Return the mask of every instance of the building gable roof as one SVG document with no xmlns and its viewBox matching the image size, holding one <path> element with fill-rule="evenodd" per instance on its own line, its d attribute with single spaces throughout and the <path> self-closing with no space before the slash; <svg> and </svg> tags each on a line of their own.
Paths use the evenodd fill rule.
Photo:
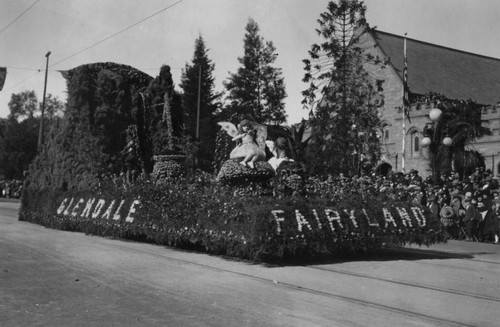
<svg viewBox="0 0 500 327">
<path fill-rule="evenodd" d="M 492 105 L 500 102 L 500 59 L 493 58 L 466 52 L 437 45 L 407 38 L 408 82 L 409 92 L 422 95 L 431 92 L 441 93 L 449 99 L 464 100 L 471 99 L 482 105 Z M 390 63 L 402 79 L 403 69 L 404 37 L 376 30 L 372 34 L 377 43 L 388 58 Z"/>
</svg>

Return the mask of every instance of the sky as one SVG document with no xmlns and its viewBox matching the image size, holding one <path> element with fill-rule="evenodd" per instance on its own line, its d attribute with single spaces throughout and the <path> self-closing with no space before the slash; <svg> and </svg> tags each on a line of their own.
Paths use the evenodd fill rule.
<svg viewBox="0 0 500 327">
<path fill-rule="evenodd" d="M 181 69 L 192 61 L 195 39 L 201 34 L 209 50 L 208 55 L 215 65 L 215 91 L 223 91 L 223 81 L 240 66 L 237 58 L 243 56 L 243 39 L 249 18 L 255 19 L 260 28 L 260 35 L 267 41 L 272 41 L 278 54 L 276 65 L 282 69 L 288 96 L 285 103 L 289 124 L 298 122 L 309 113 L 301 105 L 301 91 L 308 87 L 302 81 L 304 73 L 302 60 L 307 58 L 311 45 L 320 41 L 315 31 L 319 15 L 327 9 L 328 0 L 73 0 L 0 0 L 0 67 L 7 67 L 7 78 L 3 89 L 0 93 L 0 118 L 8 115 L 8 103 L 12 94 L 33 89 L 41 102 L 43 95 L 46 55 L 50 50 L 47 84 L 47 92 L 66 100 L 66 84 L 58 70 L 67 70 L 83 64 L 98 62 L 114 62 L 132 66 L 154 77 L 158 74 L 161 66 L 165 64 L 171 66 L 175 85 L 180 83 Z M 398 35 L 406 34 L 410 38 L 500 59 L 500 44 L 498 36 L 500 29 L 500 0 L 365 0 L 367 22 L 379 30 Z"/>
</svg>

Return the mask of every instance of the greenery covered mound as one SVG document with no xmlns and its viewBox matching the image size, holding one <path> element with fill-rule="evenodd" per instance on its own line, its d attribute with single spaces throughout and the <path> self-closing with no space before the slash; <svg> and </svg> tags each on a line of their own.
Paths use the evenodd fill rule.
<svg viewBox="0 0 500 327">
<path fill-rule="evenodd" d="M 218 180 L 224 183 L 231 184 L 240 184 L 248 180 L 255 181 L 263 181 L 267 180 L 275 175 L 274 171 L 270 164 L 264 161 L 260 161 L 255 163 L 255 168 L 253 169 L 247 166 L 244 166 L 239 163 L 245 158 L 234 158 L 225 161 L 222 165 L 217 177 Z"/>
<path fill-rule="evenodd" d="M 19 219 L 62 230 L 78 231 L 96 235 L 130 239 L 258 261 L 268 261 L 323 258 L 343 255 L 380 248 L 387 244 L 400 245 L 411 243 L 428 245 L 445 241 L 446 235 L 437 219 L 431 217 L 425 207 L 416 207 L 399 200 L 400 195 L 378 194 L 352 189 L 340 189 L 328 182 L 310 179 L 302 185 L 304 192 L 296 196 L 285 196 L 270 185 L 253 184 L 246 187 L 234 187 L 217 183 L 203 175 L 195 177 L 177 179 L 163 184 L 141 181 L 132 186 L 122 185 L 121 180 L 108 180 L 92 191 L 73 191 L 37 190 L 28 186 L 24 191 Z"/>
</svg>

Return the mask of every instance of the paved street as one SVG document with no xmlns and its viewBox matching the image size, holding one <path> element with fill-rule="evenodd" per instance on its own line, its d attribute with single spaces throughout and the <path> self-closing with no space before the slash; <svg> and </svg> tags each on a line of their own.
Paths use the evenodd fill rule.
<svg viewBox="0 0 500 327">
<path fill-rule="evenodd" d="M 447 244 L 425 248 L 414 247 L 401 250 L 383 251 L 376 255 L 350 261 L 332 262 L 306 266 L 271 266 L 244 262 L 157 246 L 54 230 L 16 220 L 19 202 L 0 202 L 0 326 L 500 326 L 500 245 L 452 241 Z"/>
</svg>

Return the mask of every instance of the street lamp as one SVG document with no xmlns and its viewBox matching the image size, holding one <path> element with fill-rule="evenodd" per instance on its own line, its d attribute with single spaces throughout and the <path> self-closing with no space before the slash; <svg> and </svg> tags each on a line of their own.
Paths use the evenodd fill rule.
<svg viewBox="0 0 500 327">
<path fill-rule="evenodd" d="M 443 145 L 447 146 L 451 146 L 453 142 L 452 138 L 448 136 L 446 136 L 442 141 Z"/>
<path fill-rule="evenodd" d="M 442 116 L 442 112 L 441 110 L 437 108 L 433 108 L 429 113 L 429 118 L 434 122 L 438 121 L 441 117 Z"/>
<path fill-rule="evenodd" d="M 437 108 L 433 108 L 429 113 L 429 117 L 432 121 L 432 123 L 427 125 L 424 129 L 425 135 L 421 142 L 422 147 L 427 147 L 434 143 L 437 144 L 436 139 L 439 134 L 437 130 L 439 126 L 440 121 L 443 116 L 443 111 Z M 452 138 L 447 135 L 442 139 L 442 144 L 446 146 L 451 146 L 453 142 Z M 432 134 L 432 141 L 429 135 L 430 131 Z"/>
<path fill-rule="evenodd" d="M 443 129 L 442 124 L 442 118 L 446 115 L 444 115 L 443 111 L 437 108 L 433 108 L 429 113 L 429 117 L 433 123 L 428 123 L 424 128 L 424 136 L 421 142 L 422 147 L 429 147 L 430 152 L 434 157 L 431 162 L 432 174 L 435 181 L 436 179 L 436 167 L 439 163 L 436 157 L 441 144 L 446 147 L 450 147 L 453 143 L 453 139 L 446 134 L 446 125 Z M 439 140 L 444 134 L 445 136 L 440 140 Z"/>
</svg>

